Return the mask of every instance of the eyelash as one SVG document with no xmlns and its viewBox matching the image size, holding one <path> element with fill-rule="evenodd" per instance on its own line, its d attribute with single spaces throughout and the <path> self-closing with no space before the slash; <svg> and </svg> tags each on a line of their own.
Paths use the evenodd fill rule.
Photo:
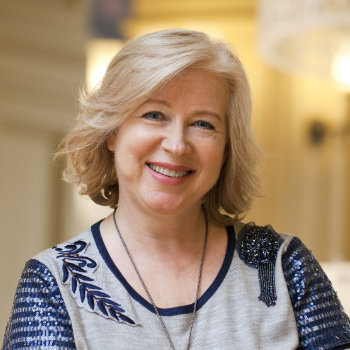
<svg viewBox="0 0 350 350">
<path fill-rule="evenodd" d="M 202 126 L 199 127 L 201 128 L 207 129 L 209 130 L 213 130 L 215 129 L 213 125 L 207 121 L 203 120 L 199 120 L 194 123 L 199 126 L 200 122 L 202 125 Z M 203 126 L 204 123 L 206 125 L 204 126 Z"/>
<path fill-rule="evenodd" d="M 151 111 L 142 115 L 142 117 L 152 121 L 161 121 L 166 119 L 166 117 L 160 112 L 155 111 Z M 193 125 L 197 126 L 202 129 L 211 130 L 215 130 L 215 128 L 212 124 L 207 121 L 203 120 L 198 120 L 194 122 Z M 157 117 L 155 118 L 151 117 L 153 114 L 153 116 L 157 115 Z"/>
<path fill-rule="evenodd" d="M 143 117 L 150 120 L 161 120 L 165 119 L 165 117 L 162 113 L 154 111 L 149 111 L 151 112 L 148 112 L 142 115 L 142 117 Z M 153 118 L 149 117 L 152 115 L 158 115 L 158 118 Z"/>
</svg>

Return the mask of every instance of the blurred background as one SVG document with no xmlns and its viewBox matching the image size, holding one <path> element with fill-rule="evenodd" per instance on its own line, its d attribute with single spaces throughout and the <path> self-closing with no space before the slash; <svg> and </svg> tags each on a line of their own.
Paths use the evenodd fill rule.
<svg viewBox="0 0 350 350">
<path fill-rule="evenodd" d="M 3 334 L 19 276 L 26 260 L 41 250 L 74 236 L 110 212 L 77 195 L 76 189 L 62 182 L 60 166 L 53 163 L 52 156 L 59 141 L 73 125 L 78 107 L 79 88 L 86 82 L 91 87 L 99 80 L 107 62 L 125 41 L 150 31 L 179 27 L 205 31 L 211 35 L 223 38 L 232 43 L 247 70 L 253 93 L 253 123 L 256 136 L 266 156 L 262 173 L 263 196 L 257 200 L 245 219 L 261 225 L 270 223 L 278 231 L 298 235 L 313 252 L 331 278 L 348 313 L 350 312 L 350 266 L 350 99 L 348 89 L 350 82 L 350 0 L 306 0 L 133 0 L 0 0 L 0 218 L 1 226 L 0 265 L 2 280 L 0 284 L 0 334 Z"/>
</svg>

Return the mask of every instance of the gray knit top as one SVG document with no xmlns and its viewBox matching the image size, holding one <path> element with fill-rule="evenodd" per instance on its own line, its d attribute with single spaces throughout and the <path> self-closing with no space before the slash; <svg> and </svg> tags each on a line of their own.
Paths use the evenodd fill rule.
<svg viewBox="0 0 350 350">
<path fill-rule="evenodd" d="M 277 234 L 268 226 L 245 225 L 238 235 L 233 226 L 227 227 L 228 243 L 225 257 L 220 270 L 214 281 L 200 298 L 192 335 L 191 350 L 262 349 L 350 349 L 350 323 L 327 277 L 311 253 L 298 238 L 289 235 Z M 13 309 L 5 334 L 3 349 L 145 349 L 168 349 L 168 344 L 152 305 L 131 287 L 111 259 L 101 237 L 98 222 L 89 229 L 69 241 L 40 253 L 26 264 L 17 289 Z M 194 304 L 159 310 L 166 324 L 176 349 L 185 349 Z"/>
</svg>

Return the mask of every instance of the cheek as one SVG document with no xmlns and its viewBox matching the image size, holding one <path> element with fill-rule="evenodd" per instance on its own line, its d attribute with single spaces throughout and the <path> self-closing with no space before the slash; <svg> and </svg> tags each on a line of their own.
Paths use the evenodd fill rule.
<svg viewBox="0 0 350 350">
<path fill-rule="evenodd" d="M 204 158 L 203 158 L 209 170 L 213 177 L 218 177 L 220 173 L 224 160 L 225 146 L 223 142 L 218 142 L 205 149 L 203 153 Z"/>
<path fill-rule="evenodd" d="M 129 167 L 129 172 L 134 171 L 136 166 L 140 166 L 146 161 L 150 154 L 156 143 L 154 134 L 147 132 L 141 128 L 134 128 L 125 132 L 118 137 L 117 136 L 115 151 L 115 160 L 117 167 L 123 168 L 126 172 Z"/>
</svg>

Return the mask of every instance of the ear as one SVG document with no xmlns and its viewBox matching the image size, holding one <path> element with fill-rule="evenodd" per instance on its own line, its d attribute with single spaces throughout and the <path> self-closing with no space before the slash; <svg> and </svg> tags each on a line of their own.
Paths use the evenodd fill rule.
<svg viewBox="0 0 350 350">
<path fill-rule="evenodd" d="M 115 150 L 116 137 L 116 133 L 114 132 L 112 132 L 108 137 L 106 143 L 107 143 L 107 147 L 109 151 L 114 152 Z"/>
</svg>

